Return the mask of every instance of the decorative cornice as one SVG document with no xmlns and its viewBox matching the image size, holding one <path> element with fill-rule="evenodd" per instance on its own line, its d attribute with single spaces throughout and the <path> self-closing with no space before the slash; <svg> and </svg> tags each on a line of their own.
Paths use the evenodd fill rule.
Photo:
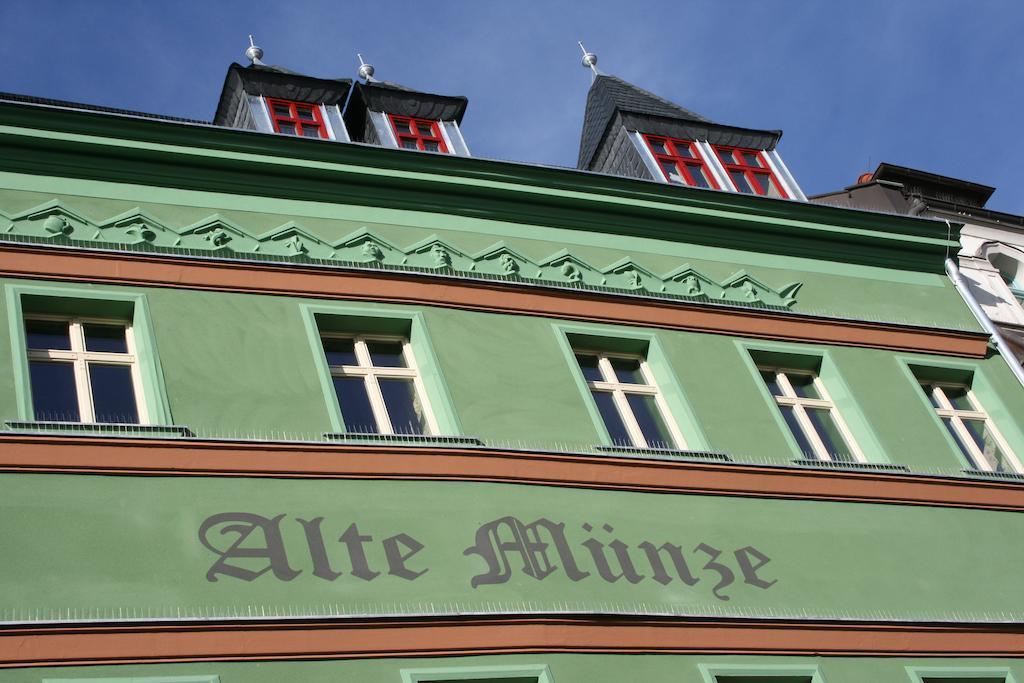
<svg viewBox="0 0 1024 683">
<path fill-rule="evenodd" d="M 987 333 L 800 315 L 789 311 L 711 303 L 682 296 L 641 296 L 631 291 L 534 284 L 526 280 L 483 275 L 481 282 L 456 276 L 449 268 L 394 270 L 289 263 L 247 262 L 217 257 L 127 253 L 116 250 L 107 251 L 4 242 L 0 238 L 0 275 L 38 279 L 254 293 L 341 300 L 374 301 L 548 317 L 554 318 L 762 338 L 982 358 L 988 353 Z"/>
<path fill-rule="evenodd" d="M 213 255 L 244 256 L 253 260 L 312 262 L 378 269 L 441 270 L 448 274 L 471 278 L 486 276 L 558 285 L 575 284 L 661 296 L 685 297 L 694 301 L 721 302 L 744 306 L 780 309 L 792 306 L 801 283 L 788 284 L 777 290 L 741 270 L 720 284 L 684 265 L 659 276 L 627 257 L 600 269 L 562 250 L 536 262 L 500 241 L 472 256 L 434 235 L 405 247 L 397 246 L 365 227 L 331 243 L 320 239 L 294 220 L 258 235 L 216 213 L 192 224 L 178 228 L 168 226 L 138 207 L 103 220 L 91 219 L 56 199 L 9 216 L 0 211 L 0 235 L 9 238 L 32 238 L 53 243 L 116 248 L 120 250 L 188 254 L 203 252 Z M 569 262 L 575 270 L 563 267 Z"/>
<path fill-rule="evenodd" d="M 186 189 L 431 212 L 697 244 L 850 263 L 941 273 L 945 251 L 958 245 L 942 222 L 663 184 L 565 169 L 387 149 L 353 143 L 334 143 L 230 129 L 2 102 L 0 106 L 0 170 Z"/>
<path fill-rule="evenodd" d="M 893 623 L 730 619 L 658 619 L 587 615 L 583 616 L 529 616 L 368 619 L 305 621 L 168 624 L 35 626 L 0 629 L 0 668 L 174 662 L 315 660 L 540 653 L 673 654 L 720 654 L 904 657 L 1024 657 L 1024 628 L 1019 624 Z"/>
<path fill-rule="evenodd" d="M 264 477 L 326 479 L 359 479 L 493 482 L 607 490 L 895 504 L 1024 512 L 1024 489 L 1019 482 L 930 476 L 891 471 L 859 471 L 809 468 L 805 466 L 755 465 L 717 460 L 648 458 L 490 448 L 465 444 L 452 446 L 354 443 L 262 442 L 116 437 L 39 435 L 0 433 L 0 472 L 29 472 L 145 476 Z"/>
</svg>

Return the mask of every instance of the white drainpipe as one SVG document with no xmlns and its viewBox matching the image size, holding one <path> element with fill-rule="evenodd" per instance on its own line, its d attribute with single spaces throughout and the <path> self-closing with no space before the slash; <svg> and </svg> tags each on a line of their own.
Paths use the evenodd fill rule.
<svg viewBox="0 0 1024 683">
<path fill-rule="evenodd" d="M 946 271 L 953 283 L 980 323 L 991 336 L 998 353 L 1003 357 L 1018 380 L 1024 386 L 1024 369 L 1008 345 L 998 329 L 978 303 L 961 273 L 957 265 L 952 258 L 947 258 L 945 262 Z"/>
</svg>

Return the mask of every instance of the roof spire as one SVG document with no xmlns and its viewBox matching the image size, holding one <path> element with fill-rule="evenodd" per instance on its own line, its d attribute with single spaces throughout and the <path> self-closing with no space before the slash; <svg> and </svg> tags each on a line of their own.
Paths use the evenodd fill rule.
<svg viewBox="0 0 1024 683">
<path fill-rule="evenodd" d="M 591 69 L 595 78 L 599 75 L 602 75 L 596 65 L 598 60 L 596 53 L 588 52 L 581 41 L 577 42 L 583 53 L 582 65 Z"/>
<path fill-rule="evenodd" d="M 356 53 L 360 63 L 358 71 L 358 76 L 369 82 L 376 82 L 376 79 L 373 77 L 375 72 L 373 65 L 365 62 L 361 53 Z"/>
<path fill-rule="evenodd" d="M 263 66 L 264 64 L 261 60 L 264 54 L 263 49 L 254 44 L 253 34 L 249 34 L 249 46 L 245 52 L 245 57 L 249 59 L 253 65 L 258 65 Z"/>
</svg>

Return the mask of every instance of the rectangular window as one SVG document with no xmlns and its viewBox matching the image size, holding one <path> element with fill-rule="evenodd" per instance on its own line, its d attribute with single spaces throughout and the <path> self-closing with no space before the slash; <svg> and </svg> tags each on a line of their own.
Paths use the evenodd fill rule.
<svg viewBox="0 0 1024 683">
<path fill-rule="evenodd" d="M 1022 468 L 968 385 L 928 381 L 920 381 L 921 386 L 943 425 L 961 452 L 975 469 L 986 471 L 1020 473 Z"/>
<path fill-rule="evenodd" d="M 642 448 L 685 449 L 685 443 L 671 419 L 664 401 L 646 361 L 642 356 L 576 350 L 575 356 L 612 443 L 618 446 Z"/>
<path fill-rule="evenodd" d="M 718 189 L 718 185 L 700 153 L 694 141 L 663 137 L 644 134 L 644 138 L 667 182 L 671 183 L 697 187 Z"/>
<path fill-rule="evenodd" d="M 780 198 L 788 198 L 783 186 L 772 170 L 761 151 L 750 149 L 715 145 L 714 148 L 720 160 L 736 191 L 743 193 Z"/>
<path fill-rule="evenodd" d="M 448 153 L 447 147 L 437 121 L 392 115 L 389 116 L 399 148 Z"/>
<path fill-rule="evenodd" d="M 828 461 L 840 461 L 844 462 L 863 461 L 846 426 L 828 395 L 822 382 L 815 373 L 805 370 L 793 370 L 758 366 L 760 373 L 801 451 L 807 458 Z"/>
<path fill-rule="evenodd" d="M 383 434 L 439 434 L 437 426 L 426 399 L 426 394 L 416 365 L 411 346 L 405 337 L 354 335 L 338 333 L 321 333 L 321 341 L 333 382 L 346 431 L 358 433 Z"/>
<path fill-rule="evenodd" d="M 141 377 L 131 326 L 121 321 L 34 315 L 26 315 L 24 320 L 34 420 L 41 421 L 131 424 L 148 423 L 141 387 Z"/>
<path fill-rule="evenodd" d="M 275 131 L 282 134 L 304 137 L 329 139 L 328 132 L 318 105 L 271 98 L 267 98 L 266 102 Z"/>
</svg>

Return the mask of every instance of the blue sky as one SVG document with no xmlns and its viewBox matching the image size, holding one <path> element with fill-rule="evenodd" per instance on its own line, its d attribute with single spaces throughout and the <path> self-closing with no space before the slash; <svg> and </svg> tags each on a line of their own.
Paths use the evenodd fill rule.
<svg viewBox="0 0 1024 683">
<path fill-rule="evenodd" d="M 211 118 L 228 64 L 243 60 L 247 32 L 255 34 L 268 62 L 322 77 L 354 77 L 359 51 L 377 67 L 377 77 L 435 93 L 467 95 L 471 103 L 462 129 L 476 156 L 574 167 L 589 75 L 580 65 L 579 38 L 599 56 L 601 68 L 724 124 L 785 130 L 780 152 L 807 194 L 839 189 L 882 160 L 997 186 L 990 208 L 1024 215 L 1024 63 L 1019 40 L 1024 31 L 1024 3 L 1019 0 L 861 0 L 855 3 L 826 0 L 718 0 L 546 2 L 359 0 L 265 2 L 171 2 L 6 0 L 0 7 L 4 37 L 0 44 L 0 90 L 204 119 Z"/>
</svg>

